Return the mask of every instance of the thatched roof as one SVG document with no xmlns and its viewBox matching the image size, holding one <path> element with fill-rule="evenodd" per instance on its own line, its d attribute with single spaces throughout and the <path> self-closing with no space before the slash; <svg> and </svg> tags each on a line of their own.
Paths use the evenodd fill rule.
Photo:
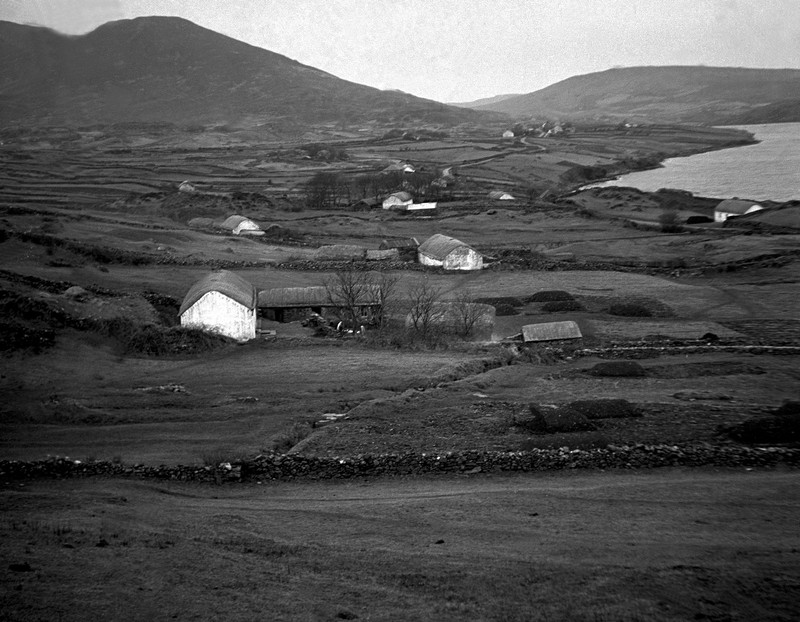
<svg viewBox="0 0 800 622">
<path fill-rule="evenodd" d="M 413 248 L 415 251 L 419 246 L 419 242 L 415 237 L 403 238 L 389 238 L 383 239 L 379 247 L 382 249 L 390 249 L 394 248 L 399 249 L 404 249 Z"/>
<path fill-rule="evenodd" d="M 401 191 L 402 192 L 397 192 L 390 195 L 387 199 L 394 198 L 404 202 L 413 200 L 412 196 L 409 192 Z"/>
<path fill-rule="evenodd" d="M 472 248 L 466 244 L 454 238 L 440 234 L 435 234 L 419 246 L 418 251 L 430 258 L 437 260 L 443 261 L 450 253 L 459 248 Z"/>
<path fill-rule="evenodd" d="M 744 214 L 753 207 L 762 208 L 757 202 L 739 199 L 727 199 L 720 202 L 715 209 L 715 211 L 733 214 L 737 214 L 741 215 Z"/>
<path fill-rule="evenodd" d="M 522 327 L 523 341 L 528 342 L 548 341 L 568 339 L 577 339 L 582 337 L 579 326 L 573 321 L 562 321 L 558 322 L 554 322 L 526 325 Z"/>
<path fill-rule="evenodd" d="M 234 300 L 240 304 L 250 309 L 254 309 L 256 305 L 256 291 L 253 285 L 234 273 L 226 270 L 210 273 L 191 287 L 187 293 L 180 308 L 179 316 L 209 292 L 216 291 Z"/>
<path fill-rule="evenodd" d="M 272 308 L 290 308 L 323 307 L 333 306 L 327 288 L 323 286 L 313 286 L 309 287 L 299 287 L 275 288 L 258 292 L 258 306 Z M 380 305 L 380 292 L 377 287 L 367 286 L 362 293 L 357 302 L 358 305 Z"/>
</svg>

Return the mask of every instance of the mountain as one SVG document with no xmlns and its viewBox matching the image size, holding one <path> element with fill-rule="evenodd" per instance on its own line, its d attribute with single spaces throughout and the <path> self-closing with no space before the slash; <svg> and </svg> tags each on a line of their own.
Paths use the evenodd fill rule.
<svg viewBox="0 0 800 622">
<path fill-rule="evenodd" d="M 464 108 L 485 108 L 489 109 L 493 105 L 511 98 L 520 96 L 520 94 L 503 94 L 491 97 L 479 99 L 474 101 L 461 103 L 448 103 L 448 105 Z"/>
<path fill-rule="evenodd" d="M 759 69 L 697 66 L 665 66 L 620 68 L 573 77 L 534 92 L 474 107 L 478 109 L 502 112 L 516 117 L 583 118 L 602 118 L 673 122 L 694 122 L 723 124 L 732 117 L 748 113 L 759 107 L 790 99 L 796 99 L 800 89 L 800 69 Z"/>
<path fill-rule="evenodd" d="M 306 124 L 335 121 L 424 122 L 451 124 L 478 119 L 482 114 L 397 92 L 383 91 L 344 80 L 281 55 L 227 37 L 178 17 L 146 17 L 110 22 L 83 36 L 67 36 L 48 29 L 0 21 L 0 122 L 4 125 L 81 125 L 128 122 L 168 122 L 182 124 L 233 124 L 252 127 L 262 123 Z"/>
</svg>

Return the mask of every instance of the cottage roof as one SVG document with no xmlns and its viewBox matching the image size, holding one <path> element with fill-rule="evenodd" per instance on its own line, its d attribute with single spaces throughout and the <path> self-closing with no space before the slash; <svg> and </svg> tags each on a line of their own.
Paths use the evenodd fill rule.
<svg viewBox="0 0 800 622">
<path fill-rule="evenodd" d="M 522 327 L 523 341 L 528 342 L 549 341 L 567 339 L 576 339 L 582 337 L 579 326 L 573 321 L 562 321 L 558 322 L 554 322 L 526 325 Z"/>
<path fill-rule="evenodd" d="M 313 286 L 309 287 L 299 287 L 275 288 L 261 291 L 258 295 L 258 307 L 283 308 L 326 307 L 332 304 L 327 288 L 323 286 Z M 367 286 L 358 298 L 357 305 L 380 305 L 380 291 L 378 287 L 372 286 Z"/>
<path fill-rule="evenodd" d="M 392 248 L 405 249 L 410 248 L 417 249 L 419 246 L 419 242 L 415 237 L 403 238 L 397 237 L 399 238 L 389 238 L 383 239 L 380 245 L 380 249 L 387 249 Z"/>
<path fill-rule="evenodd" d="M 459 248 L 472 248 L 466 244 L 454 238 L 440 234 L 435 234 L 419 246 L 418 251 L 433 259 L 444 261 L 447 256 L 453 251 Z"/>
<path fill-rule="evenodd" d="M 181 315 L 207 293 L 214 291 L 221 293 L 250 309 L 254 309 L 256 304 L 256 291 L 253 285 L 234 273 L 226 270 L 210 273 L 193 285 L 187 293 L 179 310 L 179 315 Z"/>
<path fill-rule="evenodd" d="M 245 217 L 240 215 L 233 215 L 230 216 L 222 222 L 221 227 L 227 229 L 233 230 L 243 222 L 249 219 Z"/>
<path fill-rule="evenodd" d="M 388 198 L 395 198 L 401 201 L 412 201 L 413 199 L 412 195 L 408 192 L 402 191 L 391 194 Z"/>
<path fill-rule="evenodd" d="M 751 207 L 761 207 L 757 202 L 739 199 L 727 199 L 720 202 L 715 209 L 715 211 L 733 214 L 737 214 L 741 215 L 746 213 Z"/>
<path fill-rule="evenodd" d="M 488 197 L 494 200 L 512 200 L 515 198 L 510 194 L 503 191 L 496 190 L 494 191 L 490 191 Z"/>
</svg>

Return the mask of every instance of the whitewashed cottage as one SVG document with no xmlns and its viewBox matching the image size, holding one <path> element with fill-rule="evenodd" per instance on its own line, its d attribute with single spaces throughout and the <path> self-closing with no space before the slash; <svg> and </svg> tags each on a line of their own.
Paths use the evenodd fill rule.
<svg viewBox="0 0 800 622">
<path fill-rule="evenodd" d="M 185 297 L 179 311 L 181 326 L 203 329 L 214 332 L 242 341 L 246 341 L 256 336 L 257 314 L 257 293 L 254 286 L 237 275 L 229 271 L 224 270 L 210 273 L 191 287 Z"/>
</svg>

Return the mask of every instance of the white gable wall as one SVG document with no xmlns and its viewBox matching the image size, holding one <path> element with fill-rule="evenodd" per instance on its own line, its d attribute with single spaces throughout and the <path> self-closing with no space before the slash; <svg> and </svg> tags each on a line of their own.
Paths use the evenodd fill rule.
<svg viewBox="0 0 800 622">
<path fill-rule="evenodd" d="M 480 270 L 483 266 L 483 256 L 472 249 L 467 247 L 460 247 L 452 251 L 445 257 L 444 261 L 429 257 L 422 252 L 418 252 L 418 260 L 420 264 L 425 265 L 442 267 L 447 270 Z"/>
<path fill-rule="evenodd" d="M 216 291 L 211 291 L 204 295 L 181 315 L 181 326 L 198 328 L 215 332 L 242 341 L 256 338 L 256 309 L 250 309 L 225 295 Z"/>
</svg>

